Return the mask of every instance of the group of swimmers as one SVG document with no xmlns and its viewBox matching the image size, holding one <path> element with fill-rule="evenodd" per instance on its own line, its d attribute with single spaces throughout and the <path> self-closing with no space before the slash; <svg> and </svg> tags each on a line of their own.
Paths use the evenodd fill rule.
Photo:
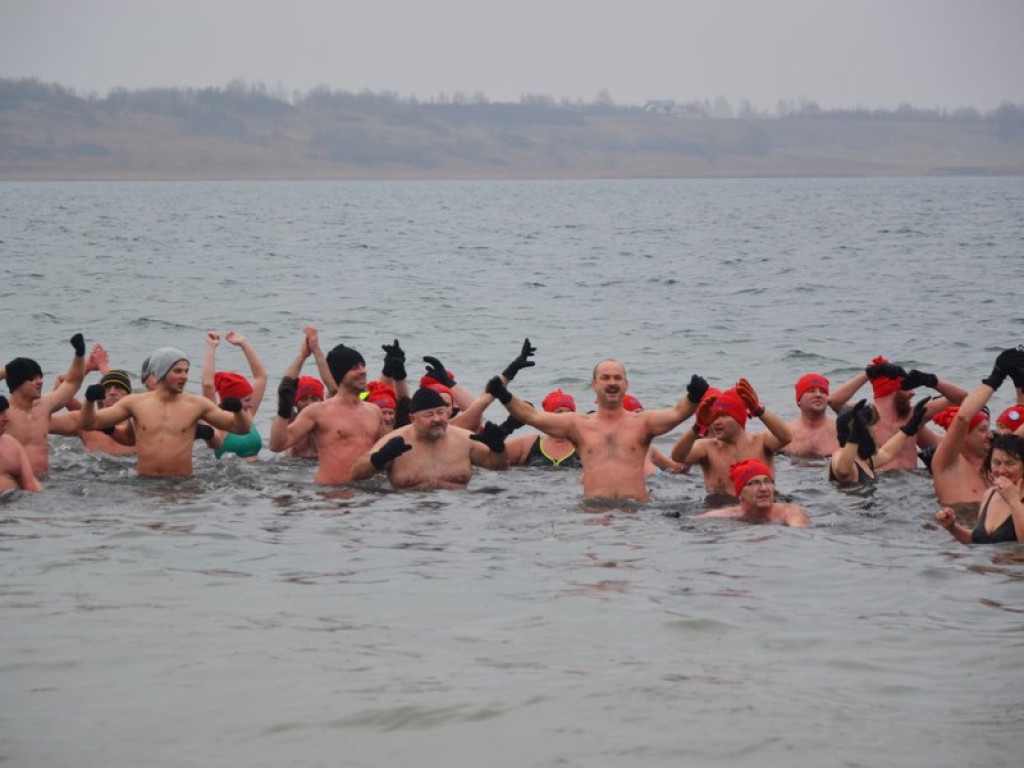
<svg viewBox="0 0 1024 768">
<path fill-rule="evenodd" d="M 527 338 L 515 358 L 475 396 L 436 357 L 425 357 L 426 371 L 414 391 L 409 385 L 405 353 L 398 341 L 383 345 L 383 367 L 377 380 L 369 382 L 365 358 L 342 343 L 323 354 L 315 328 L 305 327 L 296 359 L 287 367 L 277 389 L 277 408 L 266 445 L 270 450 L 317 461 L 314 482 L 330 485 L 361 481 L 383 471 L 394 489 L 465 488 L 475 466 L 499 471 L 515 465 L 579 468 L 585 499 L 647 502 L 647 476 L 654 472 L 684 472 L 699 465 L 712 508 L 706 515 L 808 527 L 810 520 L 802 507 L 775 499 L 774 455 L 827 458 L 828 478 L 842 486 L 873 484 L 885 469 L 915 469 L 920 455 L 930 470 L 941 509 L 935 520 L 961 542 L 1024 541 L 1024 346 L 1004 350 L 979 386 L 968 392 L 930 373 L 902 368 L 880 356 L 835 389 L 824 375 L 808 372 L 794 384 L 799 416 L 788 423 L 763 404 L 746 378 L 721 391 L 696 374 L 690 377 L 684 396 L 670 408 L 647 410 L 630 393 L 625 368 L 618 360 L 602 359 L 592 372 L 595 409 L 582 413 L 571 395 L 558 389 L 544 396 L 539 409 L 509 391 L 517 373 L 534 366 L 535 348 Z M 88 450 L 136 454 L 139 475 L 169 477 L 192 474 L 193 442 L 204 441 L 219 457 L 229 453 L 253 460 L 264 444 L 253 422 L 268 386 L 268 373 L 247 338 L 232 331 L 223 337 L 245 355 L 251 376 L 215 369 L 220 333 L 207 332 L 201 396 L 185 392 L 191 365 L 185 352 L 169 346 L 158 349 L 143 362 L 140 378 L 146 391 L 134 394 L 129 372 L 110 368 L 107 351 L 96 343 L 87 357 L 82 333 L 71 338 L 75 357 L 52 391 L 44 394 L 41 367 L 32 359 L 18 356 L 0 370 L 12 397 L 0 397 L 0 490 L 37 491 L 49 465 L 48 434 L 77 435 Z M 993 436 L 987 403 L 1008 377 L 1016 388 L 1015 402 L 998 415 Z M 694 421 L 666 455 L 651 444 L 692 416 Z M 501 423 L 484 422 L 485 411 L 497 399 L 509 413 Z M 87 386 L 83 402 L 74 399 L 89 372 L 102 373 L 99 383 Z M 847 405 L 868 382 L 873 396 Z M 533 426 L 540 434 L 512 436 L 523 424 Z M 320 377 L 301 375 L 310 356 Z M 749 419 L 762 421 L 764 431 L 748 432 Z M 915 391 L 924 388 L 935 394 L 915 401 Z"/>
</svg>

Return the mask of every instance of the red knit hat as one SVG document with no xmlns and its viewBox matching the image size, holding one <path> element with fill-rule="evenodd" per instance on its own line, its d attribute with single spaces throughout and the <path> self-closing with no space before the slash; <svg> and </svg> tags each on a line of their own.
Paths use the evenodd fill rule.
<svg viewBox="0 0 1024 768">
<path fill-rule="evenodd" d="M 564 392 L 560 389 L 557 389 L 550 393 L 543 399 L 542 404 L 543 409 L 548 412 L 554 412 L 556 408 L 563 407 L 569 408 L 572 411 L 576 411 L 576 405 L 572 396 Z"/>
<path fill-rule="evenodd" d="M 802 397 L 809 389 L 816 388 L 823 389 L 826 395 L 829 394 L 829 388 L 830 384 L 828 379 L 821 375 L 816 373 L 807 373 L 798 379 L 795 385 L 796 402 L 799 404 Z"/>
<path fill-rule="evenodd" d="M 945 430 L 948 430 L 959 411 L 959 406 L 950 406 L 936 414 L 932 419 L 933 422 Z M 980 411 L 971 420 L 968 431 L 973 431 L 981 422 L 987 422 L 989 417 L 988 413 L 984 411 Z"/>
<path fill-rule="evenodd" d="M 373 381 L 368 386 L 368 394 L 366 400 L 380 408 L 389 408 L 393 410 L 397 408 L 397 395 L 393 388 L 378 381 Z"/>
<path fill-rule="evenodd" d="M 432 390 L 440 394 L 446 394 L 452 399 L 452 403 L 454 406 L 454 396 L 450 388 L 438 382 L 434 379 L 430 377 L 424 376 L 421 380 L 421 386 Z"/>
<path fill-rule="evenodd" d="M 890 377 L 881 376 L 870 380 L 872 385 L 874 398 L 876 399 L 890 395 L 900 390 L 903 379 L 903 377 L 890 378 Z M 878 356 L 872 360 L 871 365 L 877 365 L 891 362 L 882 356 Z"/>
<path fill-rule="evenodd" d="M 324 400 L 324 386 L 322 382 L 314 377 L 306 376 L 302 376 L 298 379 L 295 400 L 297 402 L 304 397 L 315 396 L 321 400 Z"/>
<path fill-rule="evenodd" d="M 720 393 L 715 400 L 712 409 L 712 415 L 716 417 L 724 414 L 732 417 L 739 423 L 741 427 L 744 427 L 747 419 L 747 407 L 745 403 L 734 388 Z"/>
<path fill-rule="evenodd" d="M 239 374 L 234 372 L 217 372 L 214 377 L 214 386 L 221 402 L 230 397 L 242 399 L 252 393 L 253 388 L 245 378 Z"/>
<path fill-rule="evenodd" d="M 731 464 L 729 471 L 729 476 L 734 484 L 735 494 L 738 497 L 744 486 L 754 478 L 763 475 L 774 479 L 772 472 L 767 465 L 759 460 L 752 458 Z"/>
</svg>

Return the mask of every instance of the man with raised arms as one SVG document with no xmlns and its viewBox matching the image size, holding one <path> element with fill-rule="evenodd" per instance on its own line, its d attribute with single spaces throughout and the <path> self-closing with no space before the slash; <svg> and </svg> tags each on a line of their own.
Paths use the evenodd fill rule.
<svg viewBox="0 0 1024 768">
<path fill-rule="evenodd" d="M 314 479 L 315 483 L 333 485 L 353 481 L 353 467 L 357 458 L 368 451 L 385 432 L 381 412 L 378 407 L 359 398 L 367 383 L 366 365 L 361 353 L 340 343 L 327 354 L 327 364 L 331 375 L 337 385 L 337 391 L 322 402 L 314 403 L 305 408 L 290 422 L 297 393 L 297 380 L 291 377 L 284 378 L 278 389 L 278 412 L 273 421 L 268 443 L 269 450 L 280 452 L 311 437 L 316 441 L 319 465 Z"/>
<path fill-rule="evenodd" d="M 837 414 L 843 407 L 866 382 L 870 381 L 879 418 L 876 430 L 878 444 L 885 444 L 913 415 L 912 399 L 916 388 L 923 386 L 937 391 L 943 397 L 930 400 L 925 416 L 925 423 L 937 413 L 952 404 L 959 404 L 966 395 L 966 391 L 948 382 L 939 379 L 936 375 L 916 370 L 908 371 L 878 355 L 864 370 L 836 388 L 829 397 L 829 405 Z M 917 465 L 916 447 L 924 450 L 937 447 L 940 441 L 939 436 L 925 426 L 917 430 L 916 441 L 907 441 L 897 456 L 885 466 L 883 470 L 902 469 L 914 469 Z"/>
<path fill-rule="evenodd" d="M 36 361 L 29 358 L 19 357 L 9 362 L 3 370 L 11 394 L 9 416 L 8 434 L 22 444 L 35 473 L 47 472 L 49 465 L 49 445 L 48 438 L 52 414 L 67 406 L 81 385 L 85 370 L 85 343 L 81 333 L 77 333 L 69 340 L 75 351 L 75 355 L 62 383 L 55 390 L 43 395 L 43 372 Z"/>
<path fill-rule="evenodd" d="M 698 517 L 732 518 L 751 523 L 779 523 L 794 527 L 809 527 L 811 522 L 803 508 L 795 504 L 776 502 L 774 479 L 771 469 L 764 463 L 756 459 L 748 459 L 735 463 L 729 468 L 729 476 L 735 496 L 739 499 L 739 505 L 712 510 Z"/>
<path fill-rule="evenodd" d="M 9 403 L 6 397 L 0 395 L 0 494 L 17 489 L 28 491 L 41 491 L 42 487 L 33 472 L 26 452 L 20 442 L 6 434 L 9 421 Z"/>
<path fill-rule="evenodd" d="M 806 458 L 821 458 L 830 456 L 840 447 L 837 437 L 835 419 L 828 417 L 829 380 L 818 373 L 807 373 L 799 378 L 795 385 L 796 402 L 800 412 L 798 418 L 786 424 L 792 438 L 784 448 L 784 452 L 791 456 Z"/>
<path fill-rule="evenodd" d="M 450 489 L 465 488 L 472 476 L 472 466 L 479 466 L 494 470 L 505 470 L 509 465 L 504 443 L 505 433 L 500 427 L 488 421 L 480 435 L 449 424 L 450 408 L 439 393 L 429 387 L 420 387 L 410 400 L 410 423 L 393 431 L 378 441 L 371 450 L 359 457 L 353 470 L 353 480 L 365 479 L 385 469 L 392 487 L 401 490 L 441 488 Z"/>
<path fill-rule="evenodd" d="M 790 432 L 781 418 L 761 405 L 757 394 L 747 379 L 741 378 L 734 388 L 721 392 L 714 401 L 703 404 L 709 415 L 701 420 L 709 422 L 708 437 L 694 441 L 692 434 L 684 435 L 673 448 L 672 459 L 680 463 L 700 464 L 704 474 L 705 487 L 709 494 L 735 495 L 734 485 L 729 476 L 729 469 L 735 463 L 748 459 L 755 459 L 772 468 L 775 453 L 790 442 Z M 748 412 L 762 421 L 768 431 L 757 433 L 746 432 Z"/>
<path fill-rule="evenodd" d="M 535 411 L 528 403 L 511 395 L 500 377 L 494 377 L 487 383 L 487 391 L 502 403 L 514 418 L 538 429 L 551 437 L 567 439 L 576 447 L 583 464 L 582 478 L 584 497 L 590 499 L 649 501 L 649 495 L 646 485 L 645 462 L 653 438 L 671 430 L 691 415 L 709 384 L 702 378 L 694 374 L 687 386 L 687 394 L 671 408 L 630 413 L 623 407 L 629 384 L 623 363 L 607 358 L 596 365 L 593 372 L 591 386 L 596 395 L 597 411 L 586 414 L 576 412 L 552 413 Z"/>
<path fill-rule="evenodd" d="M 154 477 L 175 477 L 192 475 L 192 450 L 197 425 L 200 420 L 215 428 L 243 435 L 250 431 L 250 420 L 243 410 L 241 401 L 235 398 L 226 399 L 219 407 L 207 398 L 185 392 L 189 371 L 189 362 L 184 352 L 166 346 L 155 351 L 149 358 L 148 370 L 156 380 L 156 389 L 146 393 L 129 395 L 109 406 L 97 410 L 96 403 L 104 399 L 105 393 L 102 385 L 92 385 L 87 389 L 81 424 L 83 429 L 107 429 L 132 418 L 138 459 L 137 470 L 139 475 Z"/>
</svg>

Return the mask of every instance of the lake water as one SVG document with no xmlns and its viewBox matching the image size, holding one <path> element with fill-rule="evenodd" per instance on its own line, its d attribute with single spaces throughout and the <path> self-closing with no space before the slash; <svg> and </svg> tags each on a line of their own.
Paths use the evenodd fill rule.
<svg viewBox="0 0 1024 768">
<path fill-rule="evenodd" d="M 1024 715 L 1024 546 L 963 547 L 930 522 L 937 506 L 925 471 L 886 474 L 873 494 L 842 494 L 825 482 L 822 464 L 778 459 L 778 491 L 807 507 L 815 527 L 802 531 L 692 518 L 704 509 L 700 475 L 651 479 L 653 502 L 639 508 L 585 508 L 572 472 L 478 471 L 468 491 L 395 494 L 375 482 L 339 494 L 313 485 L 311 465 L 264 452 L 260 462 L 218 461 L 198 446 L 195 477 L 175 482 L 138 479 L 131 460 L 84 454 L 75 441 L 55 438 L 45 493 L 0 499 L 0 763 L 21 766 L 337 766 L 1020 765 Z M 793 381 L 813 369 L 840 383 L 880 354 L 972 389 L 1001 349 L 1024 341 L 1024 178 L 949 179 L 346 183 L 0 183 L 1 361 L 26 354 L 39 360 L 50 382 L 71 360 L 67 338 L 77 330 L 110 349 L 112 365 L 135 371 L 153 348 L 172 344 L 192 354 L 195 392 L 207 329 L 248 335 L 270 371 L 273 384 L 256 423 L 268 435 L 277 378 L 298 352 L 302 325 L 318 326 L 325 349 L 341 341 L 361 349 L 376 373 L 382 344 L 399 337 L 412 362 L 436 354 L 473 390 L 506 365 L 527 335 L 537 346 L 536 366 L 519 374 L 512 390 L 535 401 L 557 385 L 586 404 L 591 367 L 607 355 L 626 362 L 632 391 L 650 408 L 672 404 L 696 371 L 723 387 L 746 375 L 771 409 L 794 418 Z M 241 353 L 222 344 L 219 366 L 245 372 Z M 1009 405 L 1007 386 L 992 406 Z M 658 441 L 667 450 L 680 430 Z"/>
</svg>

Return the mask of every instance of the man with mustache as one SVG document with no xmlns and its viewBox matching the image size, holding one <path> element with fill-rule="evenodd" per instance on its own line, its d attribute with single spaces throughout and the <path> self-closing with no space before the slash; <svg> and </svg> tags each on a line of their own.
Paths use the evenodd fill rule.
<svg viewBox="0 0 1024 768">
<path fill-rule="evenodd" d="M 709 384 L 702 378 L 694 374 L 687 386 L 687 395 L 670 408 L 629 412 L 624 406 L 629 384 L 623 363 L 613 359 L 604 359 L 593 370 L 591 386 L 596 395 L 597 411 L 585 414 L 576 412 L 552 413 L 535 411 L 529 404 L 511 394 L 500 377 L 494 377 L 488 382 L 486 391 L 500 401 L 514 418 L 554 438 L 568 439 L 576 447 L 583 464 L 582 480 L 584 497 L 588 499 L 649 501 L 646 484 L 645 461 L 653 438 L 666 433 L 692 415 Z"/>
<path fill-rule="evenodd" d="M 398 490 L 439 488 L 452 489 L 466 488 L 471 478 L 473 465 L 495 470 L 505 470 L 509 465 L 504 443 L 505 431 L 489 421 L 480 434 L 449 425 L 450 409 L 447 403 L 437 391 L 421 386 L 411 398 L 409 409 L 411 422 L 390 433 L 375 444 L 372 449 L 358 458 L 353 468 L 353 480 L 365 479 L 380 471 L 386 471 L 392 487 Z"/>
<path fill-rule="evenodd" d="M 912 402 L 915 388 L 922 386 L 935 390 L 942 396 L 929 402 L 925 415 L 924 423 L 951 404 L 959 404 L 966 396 L 966 391 L 948 382 L 940 380 L 936 375 L 916 370 L 908 371 L 878 355 L 866 369 L 835 389 L 829 398 L 829 405 L 837 414 L 865 383 L 870 381 L 879 418 L 876 429 L 876 439 L 879 445 L 885 444 L 908 420 L 913 412 Z M 913 469 L 917 467 L 917 449 L 924 450 L 937 447 L 940 441 L 939 436 L 925 426 L 917 430 L 916 441 L 908 441 L 893 460 L 886 464 L 882 471 L 897 469 Z"/>
</svg>

